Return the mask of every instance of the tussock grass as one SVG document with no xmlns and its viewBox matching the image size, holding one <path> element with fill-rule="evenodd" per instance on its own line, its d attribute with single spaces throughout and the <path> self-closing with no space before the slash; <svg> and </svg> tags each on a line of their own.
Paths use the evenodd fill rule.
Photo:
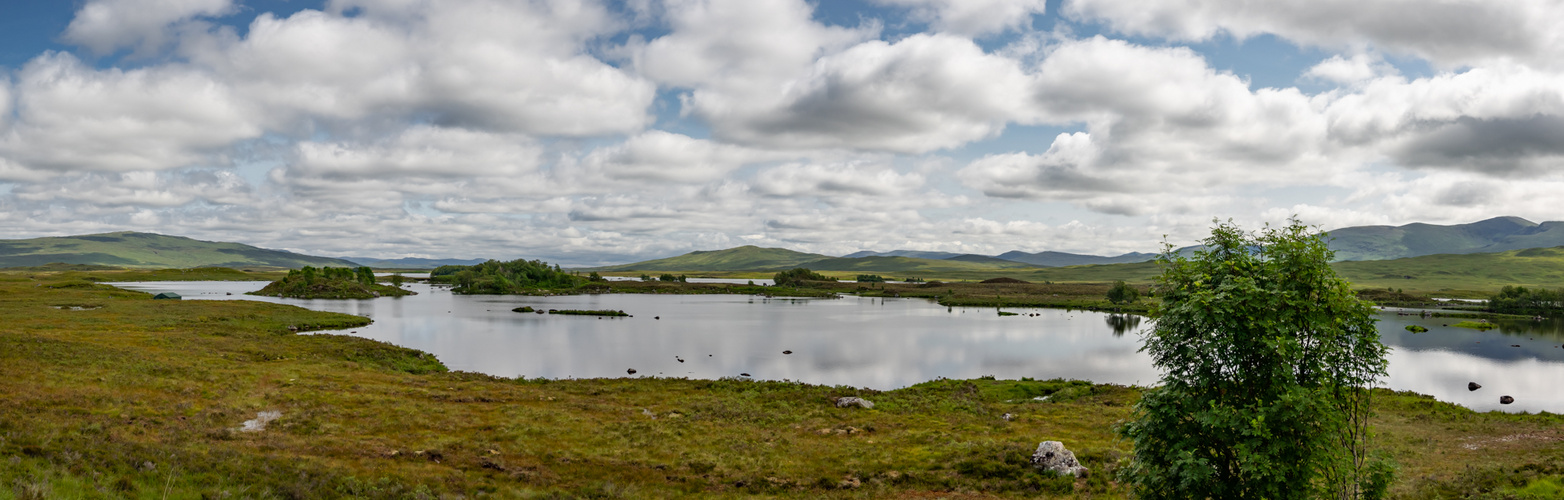
<svg viewBox="0 0 1564 500">
<path fill-rule="evenodd" d="M 674 498 L 678 497 L 895 498 L 1122 497 L 1111 476 L 1131 450 L 1110 431 L 1139 396 L 1137 388 L 1057 380 L 936 380 L 890 392 L 774 381 L 636 378 L 573 380 L 511 379 L 447 370 L 428 354 L 355 337 L 299 334 L 292 331 L 364 325 L 365 318 L 248 301 L 154 301 L 146 294 L 93 285 L 52 288 L 55 277 L 0 272 L 0 464 L 0 498 Z M 1559 485 L 1560 417 L 1553 415 L 1478 414 L 1418 395 L 1381 392 L 1376 444 L 1402 466 L 1396 493 L 1413 498 L 1546 493 Z M 1041 440 L 1063 440 L 1094 473 L 1086 480 L 1061 479 L 1032 473 L 1025 460 Z M 240 432 L 242 423 L 270 410 L 282 414 L 261 432 Z M 872 400 L 875 409 L 836 408 L 832 399 L 848 395 Z M 99 304 L 92 310 L 55 309 L 58 304 Z"/>
</svg>

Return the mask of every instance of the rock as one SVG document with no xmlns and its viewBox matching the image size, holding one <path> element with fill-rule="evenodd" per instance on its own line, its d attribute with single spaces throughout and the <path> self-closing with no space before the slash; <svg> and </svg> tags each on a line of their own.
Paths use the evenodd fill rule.
<svg viewBox="0 0 1564 500">
<path fill-rule="evenodd" d="M 1055 441 L 1042 441 L 1031 458 L 1031 462 L 1038 470 L 1051 471 L 1061 475 L 1069 475 L 1077 477 L 1086 477 L 1090 470 L 1080 465 L 1072 452 L 1065 448 L 1061 442 Z"/>
<path fill-rule="evenodd" d="M 1475 382 L 1469 382 L 1467 387 L 1469 391 L 1474 391 L 1479 389 L 1483 386 Z"/>
<path fill-rule="evenodd" d="M 858 406 L 867 409 L 871 409 L 875 406 L 872 402 L 856 397 L 842 397 L 835 400 L 835 405 L 840 408 L 844 408 L 852 406 Z"/>
<path fill-rule="evenodd" d="M 744 377 L 751 377 L 751 374 L 747 373 L 741 373 L 740 375 Z"/>
<path fill-rule="evenodd" d="M 1005 413 L 1000 417 L 1004 420 L 1007 421 L 1011 421 L 1014 419 L 1014 415 L 1010 413 Z"/>
<path fill-rule="evenodd" d="M 784 356 L 785 355 L 789 355 L 792 354 L 792 351 L 790 350 L 787 350 L 783 351 Z"/>
<path fill-rule="evenodd" d="M 1501 404 L 1511 404 L 1514 402 L 1514 398 L 1505 394 L 1504 396 L 1501 396 L 1500 401 Z"/>
<path fill-rule="evenodd" d="M 636 374 L 637 372 L 638 371 L 633 368 L 629 368 L 628 370 L 627 368 L 627 374 L 632 375 Z"/>
</svg>

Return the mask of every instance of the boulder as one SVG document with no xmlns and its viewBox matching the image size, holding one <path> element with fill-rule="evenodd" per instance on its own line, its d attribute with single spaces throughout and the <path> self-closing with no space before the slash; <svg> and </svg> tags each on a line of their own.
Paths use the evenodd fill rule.
<svg viewBox="0 0 1564 500">
<path fill-rule="evenodd" d="M 1483 386 L 1475 382 L 1469 382 L 1467 387 L 1469 391 L 1474 391 L 1479 389 Z"/>
<path fill-rule="evenodd" d="M 1065 448 L 1061 442 L 1055 441 L 1042 441 L 1031 458 L 1031 462 L 1035 468 L 1045 471 L 1050 471 L 1062 475 L 1068 475 L 1078 477 L 1087 477 L 1089 469 L 1080 465 L 1072 452 Z"/>
<path fill-rule="evenodd" d="M 871 409 L 875 406 L 872 402 L 856 397 L 842 397 L 835 400 L 835 405 L 840 408 L 844 408 L 854 406 L 858 406 L 867 409 Z"/>
<path fill-rule="evenodd" d="M 1504 396 L 1501 396 L 1500 401 L 1501 404 L 1511 404 L 1514 402 L 1514 398 L 1505 394 Z"/>
</svg>

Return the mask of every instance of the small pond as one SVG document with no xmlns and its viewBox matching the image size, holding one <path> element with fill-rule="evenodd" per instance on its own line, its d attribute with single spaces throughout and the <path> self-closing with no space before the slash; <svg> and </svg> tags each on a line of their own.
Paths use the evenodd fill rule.
<svg viewBox="0 0 1564 500">
<path fill-rule="evenodd" d="M 739 295 L 612 294 L 553 296 L 464 296 L 427 284 L 408 284 L 419 295 L 358 301 L 283 299 L 242 295 L 265 286 L 263 282 L 140 282 L 115 285 L 153 293 L 172 290 L 188 299 L 258 300 L 371 317 L 374 324 L 344 332 L 434 353 L 450 368 L 509 377 L 623 377 L 631 367 L 641 376 L 720 378 L 748 373 L 755 378 L 891 389 L 942 377 L 1070 378 L 1109 383 L 1150 385 L 1159 378 L 1148 357 L 1141 352 L 1138 331 L 1150 324 L 1137 316 L 1038 308 L 1006 308 L 1021 315 L 1000 317 L 993 308 L 949 308 L 919 299 L 888 299 L 847 296 L 837 299 L 769 298 Z M 1564 412 L 1564 393 L 1553 384 L 1564 377 L 1564 324 L 1556 320 L 1501 323 L 1502 328 L 1484 332 L 1451 326 L 1459 320 L 1387 313 L 1380 315 L 1383 340 L 1391 347 L 1388 387 L 1425 393 L 1478 410 Z M 524 305 L 540 309 L 621 309 L 634 317 L 612 318 L 515 313 L 511 310 Z M 1413 334 L 1403 329 L 1410 324 L 1426 326 L 1429 332 Z M 1515 396 L 1515 405 L 1499 405 L 1499 395 Z M 1466 391 L 1469 380 L 1485 386 L 1477 392 Z"/>
</svg>

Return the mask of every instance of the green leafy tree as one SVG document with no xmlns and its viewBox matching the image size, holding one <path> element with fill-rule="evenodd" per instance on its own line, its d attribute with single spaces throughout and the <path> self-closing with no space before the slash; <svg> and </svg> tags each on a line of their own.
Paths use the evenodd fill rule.
<svg viewBox="0 0 1564 500">
<path fill-rule="evenodd" d="M 389 278 L 391 285 L 397 288 L 401 288 L 405 282 L 405 277 L 399 273 L 394 273 Z"/>
<path fill-rule="evenodd" d="M 1564 290 L 1558 291 L 1551 291 L 1544 288 L 1530 289 L 1523 286 L 1504 286 L 1499 293 L 1489 298 L 1487 305 L 1489 311 L 1501 313 L 1512 314 L 1557 316 L 1564 313 Z"/>
<path fill-rule="evenodd" d="M 790 270 L 779 272 L 774 275 L 773 280 L 776 286 L 791 286 L 795 287 L 803 285 L 808 281 L 837 281 L 837 279 L 825 276 L 806 268 L 795 268 Z"/>
<path fill-rule="evenodd" d="M 1107 293 L 1106 297 L 1112 304 L 1123 304 L 1132 303 L 1139 299 L 1139 291 L 1135 288 L 1127 284 L 1123 281 L 1116 281 Z"/>
<path fill-rule="evenodd" d="M 1230 224 L 1218 224 L 1192 259 L 1178 255 L 1170 244 L 1158 259 L 1164 270 L 1157 283 L 1161 302 L 1152 312 L 1156 320 L 1142 347 L 1165 374 L 1160 386 L 1146 391 L 1135 406 L 1133 419 L 1117 430 L 1134 443 L 1134 458 L 1122 477 L 1143 497 L 1186 499 L 1383 498 L 1391 478 L 1389 465 L 1366 456 L 1370 386 L 1385 373 L 1387 348 L 1379 341 L 1371 304 L 1358 299 L 1328 264 L 1332 256 L 1321 236 L 1295 220 L 1287 226 L 1249 234 Z"/>
</svg>

